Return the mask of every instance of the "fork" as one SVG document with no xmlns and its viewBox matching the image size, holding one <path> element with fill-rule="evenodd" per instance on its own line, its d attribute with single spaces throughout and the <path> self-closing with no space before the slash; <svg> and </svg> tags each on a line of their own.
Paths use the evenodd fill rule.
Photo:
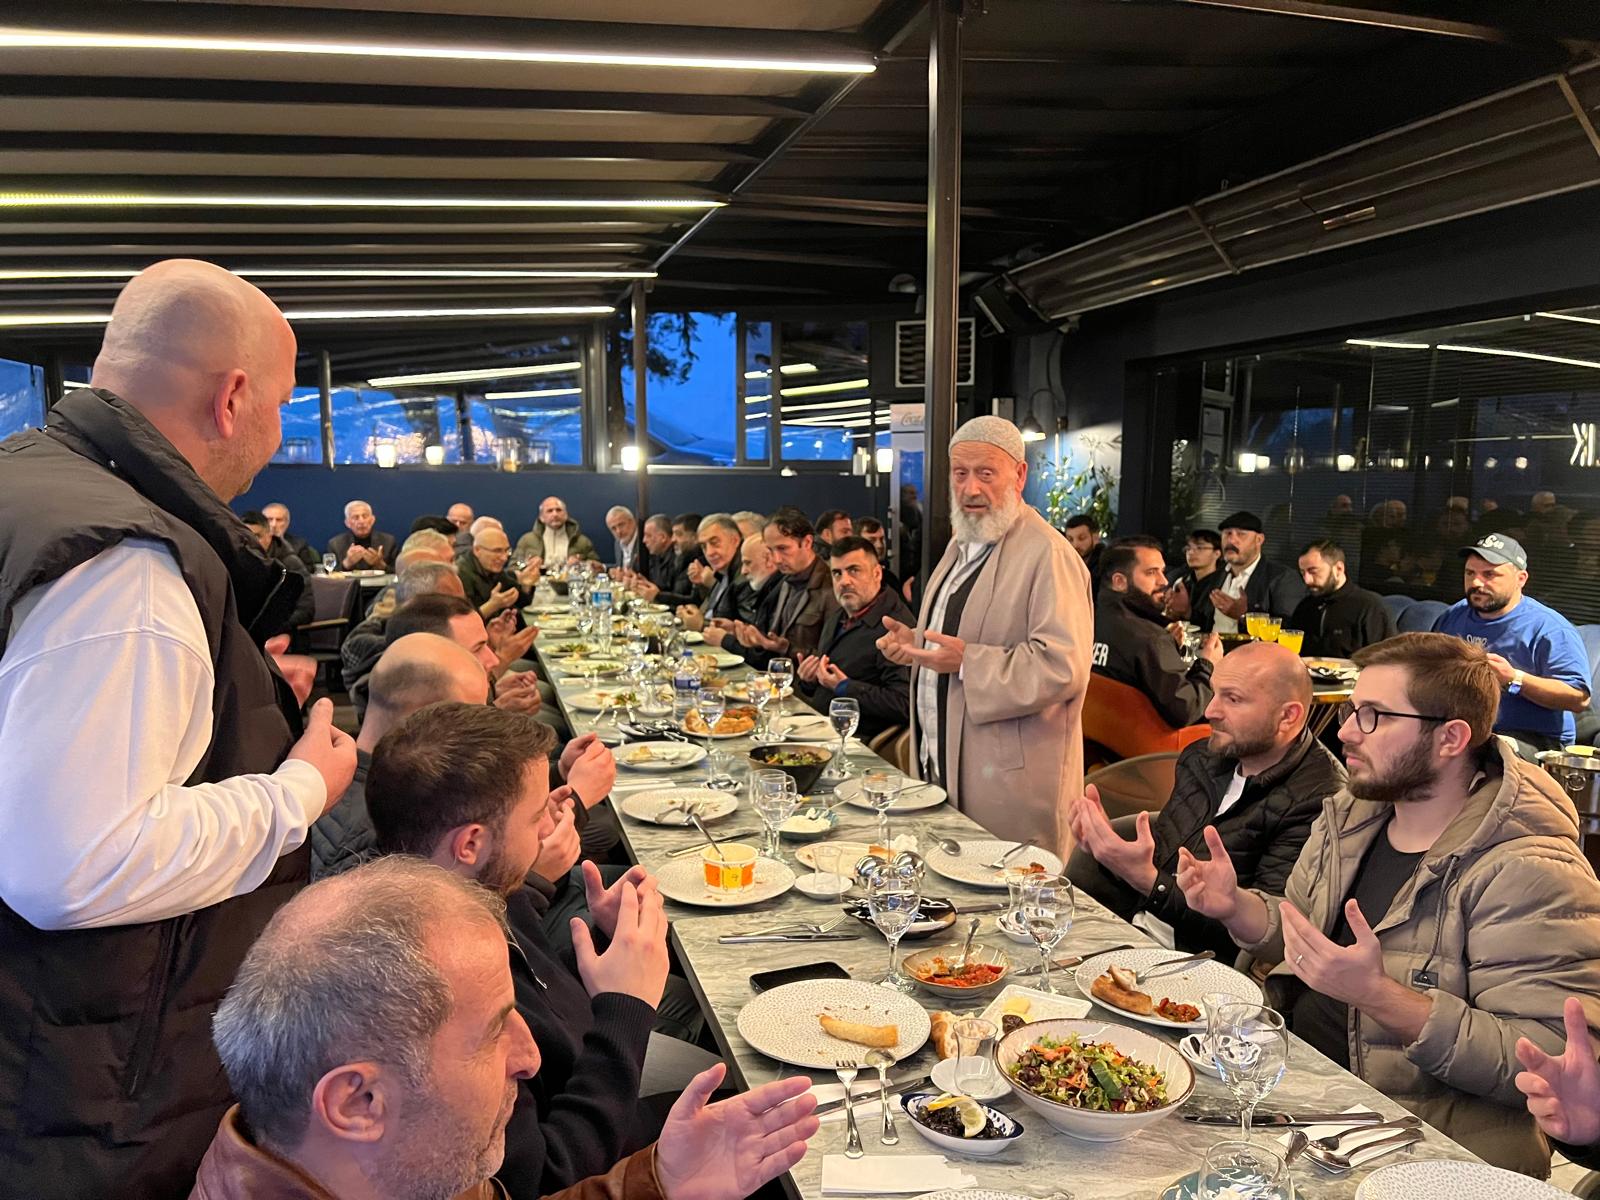
<svg viewBox="0 0 1600 1200">
<path fill-rule="evenodd" d="M 1002 869 L 1006 863 L 1020 851 L 1032 847 L 1030 842 L 1020 842 L 1005 853 L 994 862 L 983 864 L 986 869 Z"/>
<path fill-rule="evenodd" d="M 829 933 L 849 919 L 847 915 L 841 915 L 825 923 L 795 922 L 754 932 L 761 935 L 796 933 L 810 936 Z"/>
<path fill-rule="evenodd" d="M 1408 1116 L 1377 1124 L 1367 1125 L 1344 1131 L 1340 1133 L 1310 1140 L 1309 1147 L 1316 1147 L 1326 1151 L 1335 1152 L 1340 1150 L 1340 1143 L 1346 1138 L 1359 1134 L 1363 1135 L 1376 1130 L 1414 1130 L 1420 1128 L 1422 1123 L 1421 1118 L 1415 1115 Z"/>
<path fill-rule="evenodd" d="M 1350 1153 L 1363 1155 L 1363 1166 L 1368 1160 L 1366 1152 L 1380 1148 L 1385 1155 L 1423 1140 L 1425 1135 L 1420 1129 L 1410 1129 L 1398 1132 L 1355 1148 Z M 1355 1165 L 1347 1154 L 1324 1149 L 1313 1142 L 1304 1150 L 1307 1156 L 1332 1173 L 1343 1175 L 1355 1170 Z"/>
<path fill-rule="evenodd" d="M 847 1126 L 846 1157 L 856 1159 L 865 1156 L 862 1142 L 853 1107 L 852 1087 L 860 1068 L 859 1064 L 850 1059 L 836 1059 L 836 1073 L 843 1086 Z"/>
</svg>

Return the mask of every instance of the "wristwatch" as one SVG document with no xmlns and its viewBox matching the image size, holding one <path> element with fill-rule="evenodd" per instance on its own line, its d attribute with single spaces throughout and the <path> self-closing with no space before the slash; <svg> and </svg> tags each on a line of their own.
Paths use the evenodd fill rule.
<svg viewBox="0 0 1600 1200">
<path fill-rule="evenodd" d="M 1525 677 L 1525 672 L 1521 669 L 1515 670 L 1512 678 L 1506 689 L 1508 694 L 1513 695 L 1518 695 L 1522 688 Z"/>
</svg>

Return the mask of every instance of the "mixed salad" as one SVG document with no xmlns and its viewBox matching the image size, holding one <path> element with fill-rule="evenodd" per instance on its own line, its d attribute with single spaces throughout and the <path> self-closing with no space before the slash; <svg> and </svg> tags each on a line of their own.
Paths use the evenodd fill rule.
<svg viewBox="0 0 1600 1200">
<path fill-rule="evenodd" d="M 1085 1110 L 1127 1113 L 1148 1111 L 1168 1104 L 1166 1081 L 1159 1071 L 1122 1053 L 1115 1046 L 1083 1040 L 1075 1033 L 1060 1041 L 1046 1036 L 1027 1049 L 1006 1071 L 1019 1085 L 1044 1098 Z"/>
</svg>

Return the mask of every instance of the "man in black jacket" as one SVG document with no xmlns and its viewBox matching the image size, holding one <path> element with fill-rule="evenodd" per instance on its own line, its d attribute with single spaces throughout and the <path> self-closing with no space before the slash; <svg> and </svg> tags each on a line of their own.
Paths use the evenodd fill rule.
<svg viewBox="0 0 1600 1200">
<path fill-rule="evenodd" d="M 688 574 L 689 564 L 694 561 L 699 547 L 687 552 L 679 549 L 676 533 L 678 527 L 663 514 L 654 514 L 644 522 L 641 537 L 646 551 L 642 568 L 624 577 L 645 601 L 659 603 L 674 609 L 681 605 L 694 603 L 698 598 L 698 593 Z"/>
<path fill-rule="evenodd" d="M 781 507 L 770 517 L 763 531 L 763 540 L 773 563 L 783 580 L 765 628 L 740 620 L 716 639 L 708 630 L 707 640 L 743 657 L 754 668 L 763 669 L 776 657 L 783 656 L 798 661 L 815 651 L 823 624 L 837 606 L 830 579 L 827 559 L 815 552 L 813 528 L 804 513 L 793 507 Z"/>
<path fill-rule="evenodd" d="M 1210 948 L 1230 960 L 1238 951 L 1223 924 L 1190 911 L 1175 880 L 1180 847 L 1209 858 L 1203 831 L 1214 825 L 1237 869 L 1241 885 L 1280 895 L 1325 800 L 1344 786 L 1345 770 L 1338 760 L 1304 729 L 1311 704 L 1311 684 L 1305 667 L 1289 650 L 1271 643 L 1252 643 L 1229 654 L 1213 672 L 1214 697 L 1204 716 L 1213 729 L 1208 742 L 1191 744 L 1179 756 L 1173 793 L 1155 819 L 1143 812 L 1112 825 L 1092 784 L 1072 806 L 1070 821 L 1077 844 L 1067 871 L 1075 884 L 1120 915 L 1161 933 L 1169 926 L 1176 948 L 1196 952 Z"/>
<path fill-rule="evenodd" d="M 283 540 L 272 533 L 269 519 L 260 511 L 250 510 L 242 514 L 240 519 L 251 532 L 264 553 L 271 559 L 282 564 L 286 570 L 304 579 L 302 589 L 294 607 L 277 632 L 292 634 L 302 625 L 310 621 L 314 612 L 314 596 L 309 581 L 309 572 L 300 558 Z"/>
<path fill-rule="evenodd" d="M 297 556 L 309 572 L 314 572 L 321 564 L 321 557 L 304 538 L 289 532 L 291 514 L 287 506 L 280 502 L 271 502 L 263 507 L 262 511 L 273 534 Z"/>
<path fill-rule="evenodd" d="M 668 972 L 667 921 L 655 879 L 636 866 L 608 889 L 591 863 L 584 873 L 595 932 L 574 918 L 572 954 L 565 960 L 544 935 L 541 918 L 555 892 L 529 873 L 556 824 L 554 805 L 564 798 L 550 791 L 548 760 L 555 742 L 548 728 L 526 717 L 481 705 L 446 703 L 424 707 L 393 728 L 377 745 L 368 776 L 367 801 L 380 853 L 416 854 L 506 896 L 513 942 L 511 958 L 518 1011 L 528 1025 L 543 1060 L 538 1075 L 521 1081 L 506 1137 L 505 1162 L 497 1177 L 513 1197 L 547 1195 L 601 1170 L 654 1139 L 638 1100 L 643 1061 Z"/>
<path fill-rule="evenodd" d="M 1266 612 L 1287 621 L 1306 593 L 1298 572 L 1285 565 L 1262 558 L 1262 548 L 1266 540 L 1260 518 L 1252 513 L 1240 510 L 1225 519 L 1221 528 L 1226 572 L 1208 596 L 1211 608 L 1211 628 L 1220 633 L 1245 632 L 1245 617 L 1248 612 Z"/>
<path fill-rule="evenodd" d="M 877 647 L 885 615 L 910 626 L 915 624 L 915 616 L 897 594 L 883 585 L 883 573 L 873 544 L 862 537 L 848 537 L 833 543 L 828 564 L 838 607 L 824 621 L 816 651 L 797 664 L 801 695 L 811 707 L 824 714 L 834 697 L 856 698 L 861 714 L 858 736 L 868 740 L 887 728 L 909 723 L 910 668 L 890 662 Z"/>
<path fill-rule="evenodd" d="M 1345 552 L 1332 540 L 1323 539 L 1310 542 L 1302 551 L 1297 564 L 1309 595 L 1295 609 L 1286 626 L 1304 631 L 1302 655 L 1348 658 L 1357 650 L 1396 635 L 1396 622 L 1380 596 L 1348 580 Z"/>
<path fill-rule="evenodd" d="M 396 544 L 395 536 L 375 529 L 375 515 L 369 503 L 363 500 L 352 500 L 344 506 L 344 519 L 347 532 L 336 535 L 328 542 L 327 551 L 336 557 L 338 570 L 368 569 L 387 570 L 394 564 Z"/>
<path fill-rule="evenodd" d="M 1214 633 L 1205 635 L 1194 663 L 1185 663 L 1163 613 L 1168 590 L 1163 552 L 1157 539 L 1142 536 L 1120 539 L 1108 548 L 1102 560 L 1103 582 L 1096 599 L 1092 672 L 1138 689 L 1150 699 L 1164 720 L 1175 728 L 1199 724 L 1212 697 L 1211 678 L 1214 667 L 1223 660 L 1220 641 Z"/>
<path fill-rule="evenodd" d="M 741 577 L 737 585 L 736 598 L 741 620 L 763 628 L 768 628 L 773 618 L 782 583 L 782 577 L 773 564 L 771 555 L 760 533 L 745 537 L 741 545 Z"/>
</svg>

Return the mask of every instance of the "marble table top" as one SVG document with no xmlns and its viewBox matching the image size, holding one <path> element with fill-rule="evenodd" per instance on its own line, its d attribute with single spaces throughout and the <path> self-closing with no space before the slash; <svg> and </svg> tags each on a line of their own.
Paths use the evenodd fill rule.
<svg viewBox="0 0 1600 1200">
<path fill-rule="evenodd" d="M 708 910 L 669 902 L 676 953 L 705 1011 L 735 1083 L 745 1088 L 802 1072 L 756 1052 L 736 1032 L 738 1012 L 753 995 L 748 979 L 754 973 L 822 961 L 836 962 L 858 979 L 879 980 L 887 969 L 887 942 L 876 932 L 852 920 L 838 930 L 862 934 L 856 941 L 719 945 L 720 935 L 755 931 L 787 920 L 824 921 L 839 913 L 838 902 L 815 901 L 793 890 L 759 905 L 707 915 Z M 1196 1126 L 1173 1116 L 1120 1143 L 1084 1142 L 1055 1131 L 1017 1099 L 990 1102 L 1025 1124 L 1026 1136 L 998 1157 L 952 1159 L 977 1180 L 975 1186 L 1043 1200 L 1129 1200 L 1158 1197 L 1169 1182 L 1199 1167 L 1208 1146 L 1238 1133 L 1228 1126 Z M 1263 1110 L 1340 1111 L 1359 1104 L 1399 1118 L 1406 1110 L 1294 1037 L 1287 1072 L 1278 1089 L 1262 1103 Z M 1301 1160 L 1293 1169 L 1299 1197 L 1349 1200 L 1369 1170 L 1410 1158 L 1473 1159 L 1473 1154 L 1430 1127 L 1425 1140 L 1338 1179 Z M 1059 958 L 1120 944 L 1153 945 L 1147 936 L 1082 894 L 1073 928 L 1054 956 Z M 914 834 L 925 849 L 936 836 L 967 838 L 986 836 L 980 827 L 948 804 L 891 818 L 894 837 Z M 807 1157 L 782 1180 L 788 1194 L 808 1200 L 819 1199 L 822 1156 L 844 1152 L 845 1124 L 831 1119 L 812 1140 Z M 693 831 L 642 824 L 618 814 L 625 841 L 633 860 L 654 867 L 670 851 L 697 843 Z M 618 793 L 701 783 L 704 765 L 662 775 L 619 770 Z M 943 879 L 929 870 L 923 885 L 925 894 L 949 897 L 957 906 L 1005 900 L 1005 891 L 982 890 Z M 901 1119 L 901 1140 L 894 1148 L 879 1144 L 876 1119 L 861 1122 L 868 1156 L 937 1153 Z M 844 805 L 832 840 L 871 841 L 877 829 L 876 814 Z M 1185 1110 L 1232 1113 L 1236 1108 L 1223 1084 L 1202 1076 Z M 579 713 L 564 702 L 588 681 L 551 674 L 575 734 L 595 729 L 594 714 Z M 1007 946 L 1017 961 L 1033 964 L 1031 949 L 1008 942 L 990 914 L 982 917 L 978 941 Z M 712 829 L 755 830 L 760 824 L 740 789 L 739 810 Z M 937 1059 L 930 1044 L 894 1069 L 893 1077 L 930 1070 Z M 960 923 L 946 935 L 904 944 L 912 950 L 947 944 L 958 947 Z M 855 771 L 880 759 L 854 740 L 847 755 Z M 1076 996 L 1070 971 L 1056 971 L 1056 990 Z M 950 1002 L 919 992 L 916 997 L 931 1011 L 952 1006 Z M 719 742 L 742 762 L 748 739 Z M 799 874 L 808 870 L 794 861 L 794 846 L 785 842 L 782 857 Z M 859 1095 L 876 1094 L 862 1076 L 855 1087 Z M 811 1072 L 818 1083 L 837 1082 L 828 1072 Z M 974 1014 L 989 1001 L 984 997 L 965 1010 Z M 748 672 L 739 667 L 725 674 L 737 679 Z M 1118 1021 L 1098 1007 L 1092 1015 Z"/>
</svg>

